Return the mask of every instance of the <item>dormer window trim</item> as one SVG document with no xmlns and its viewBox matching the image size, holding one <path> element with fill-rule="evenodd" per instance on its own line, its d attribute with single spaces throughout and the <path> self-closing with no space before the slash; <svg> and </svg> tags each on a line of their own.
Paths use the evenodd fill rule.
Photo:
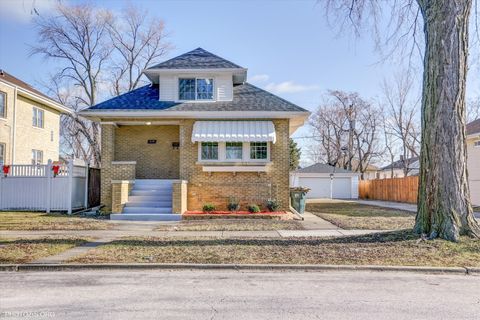
<svg viewBox="0 0 480 320">
<path fill-rule="evenodd" d="M 216 84 L 215 77 L 211 76 L 201 76 L 196 77 L 192 76 L 179 76 L 177 82 L 178 85 L 177 96 L 178 101 L 183 102 L 209 102 L 216 101 L 217 98 L 216 93 Z M 194 99 L 182 99 L 181 97 L 180 84 L 182 80 L 194 80 Z M 199 94 L 202 93 L 198 91 L 199 80 L 204 80 L 211 81 L 211 98 L 199 98 Z"/>
</svg>

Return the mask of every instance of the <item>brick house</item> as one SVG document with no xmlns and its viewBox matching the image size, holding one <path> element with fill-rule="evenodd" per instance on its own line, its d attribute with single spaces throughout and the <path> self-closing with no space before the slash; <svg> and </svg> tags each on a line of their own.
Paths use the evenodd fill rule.
<svg viewBox="0 0 480 320">
<path fill-rule="evenodd" d="M 59 160 L 60 114 L 73 112 L 70 109 L 60 104 L 21 80 L 0 69 L 0 165 L 19 164 L 45 164 L 49 158 L 54 161 Z"/>
<path fill-rule="evenodd" d="M 112 213 L 112 219 L 177 220 L 185 210 L 201 210 L 205 203 L 215 204 L 218 209 L 225 209 L 230 197 L 237 198 L 242 206 L 252 203 L 263 205 L 267 199 L 276 199 L 283 211 L 289 208 L 289 136 L 302 125 L 309 115 L 308 111 L 281 98 L 247 83 L 248 70 L 200 48 L 199 48 L 149 68 L 143 72 L 152 83 L 96 105 L 82 112 L 82 115 L 100 123 L 102 130 L 102 181 L 101 192 L 102 202 Z"/>
</svg>

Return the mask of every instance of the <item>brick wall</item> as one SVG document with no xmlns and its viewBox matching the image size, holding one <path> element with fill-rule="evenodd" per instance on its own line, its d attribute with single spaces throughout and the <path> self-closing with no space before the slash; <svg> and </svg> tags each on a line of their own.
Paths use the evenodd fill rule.
<svg viewBox="0 0 480 320">
<path fill-rule="evenodd" d="M 114 157 L 115 161 L 136 161 L 136 178 L 141 179 L 179 179 L 179 150 L 172 147 L 172 142 L 179 142 L 179 127 L 175 125 L 153 125 L 147 126 L 143 125 L 141 126 L 120 126 L 115 129 L 115 136 Z M 156 140 L 156 144 L 148 144 L 148 140 Z"/>
<path fill-rule="evenodd" d="M 133 181 L 123 180 L 113 180 L 112 183 L 112 213 L 122 213 L 125 203 L 129 201 L 128 200 L 129 195 L 133 187 Z"/>
<path fill-rule="evenodd" d="M 269 167 L 269 171 L 265 173 L 240 172 L 235 174 L 228 172 L 220 172 L 208 173 L 202 171 L 202 166 L 195 164 L 198 160 L 198 144 L 190 142 L 194 120 L 184 120 L 180 128 L 180 178 L 188 181 L 188 210 L 200 210 L 205 203 L 214 203 L 218 209 L 225 209 L 230 196 L 237 198 L 244 210 L 246 204 L 255 203 L 263 206 L 267 199 L 272 198 L 279 200 L 281 210 L 287 210 L 289 202 L 289 148 L 288 144 L 289 134 L 289 120 L 274 120 L 277 139 L 276 143 L 271 145 L 271 159 L 272 163 Z"/>
<path fill-rule="evenodd" d="M 183 214 L 187 209 L 187 181 L 183 180 L 177 180 L 173 182 L 172 191 L 172 209 L 173 213 L 179 214 Z"/>
</svg>

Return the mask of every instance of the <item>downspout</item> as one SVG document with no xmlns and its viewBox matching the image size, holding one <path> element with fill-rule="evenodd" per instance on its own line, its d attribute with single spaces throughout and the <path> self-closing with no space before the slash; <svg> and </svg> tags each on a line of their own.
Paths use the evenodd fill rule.
<svg viewBox="0 0 480 320">
<path fill-rule="evenodd" d="M 16 152 L 16 138 L 15 140 L 16 134 L 16 110 L 17 94 L 18 94 L 17 90 L 17 86 L 15 86 L 14 89 L 13 111 L 13 116 L 12 135 L 12 155 L 11 164 L 15 164 Z"/>
</svg>

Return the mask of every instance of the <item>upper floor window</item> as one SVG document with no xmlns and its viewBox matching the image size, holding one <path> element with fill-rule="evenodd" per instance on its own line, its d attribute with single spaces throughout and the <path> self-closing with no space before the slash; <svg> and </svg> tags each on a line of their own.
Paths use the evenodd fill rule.
<svg viewBox="0 0 480 320">
<path fill-rule="evenodd" d="M 179 100 L 213 100 L 213 94 L 214 88 L 213 79 L 207 78 L 183 78 L 179 80 Z"/>
<path fill-rule="evenodd" d="M 6 150 L 5 145 L 4 143 L 0 143 L 0 165 L 4 165 L 5 163 L 5 159 L 6 155 L 5 157 Z"/>
<path fill-rule="evenodd" d="M 0 92 L 0 117 L 5 118 L 6 116 L 6 93 L 2 92 Z"/>
<path fill-rule="evenodd" d="M 33 106 L 33 111 L 32 124 L 34 127 L 43 128 L 44 126 L 44 110 L 34 107 Z"/>
<path fill-rule="evenodd" d="M 32 149 L 32 165 L 39 165 L 43 163 L 43 151 L 39 150 Z"/>
<path fill-rule="evenodd" d="M 476 141 L 474 143 L 474 147 L 480 147 L 480 140 Z"/>
</svg>

